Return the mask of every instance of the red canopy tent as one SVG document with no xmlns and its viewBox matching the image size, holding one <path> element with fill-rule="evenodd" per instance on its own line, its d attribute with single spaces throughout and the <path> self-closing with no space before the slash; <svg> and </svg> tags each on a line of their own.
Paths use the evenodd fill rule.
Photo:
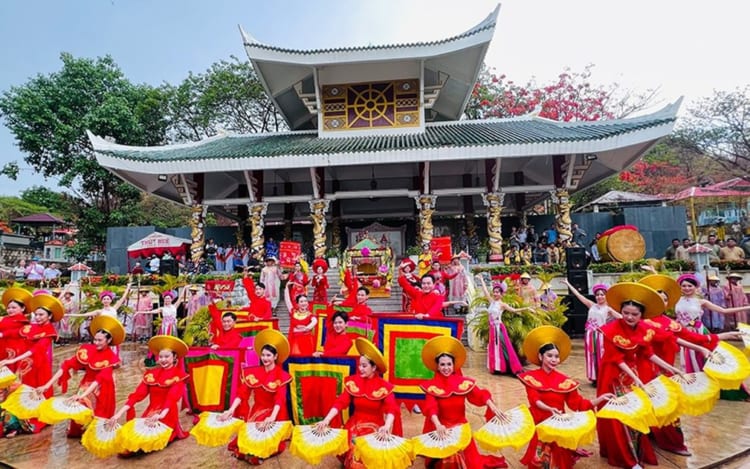
<svg viewBox="0 0 750 469">
<path fill-rule="evenodd" d="M 153 254 L 161 257 L 164 253 L 169 252 L 175 257 L 186 252 L 191 244 L 191 240 L 177 237 L 162 233 L 155 232 L 130 245 L 127 250 L 127 254 L 129 258 L 149 257 Z"/>
</svg>

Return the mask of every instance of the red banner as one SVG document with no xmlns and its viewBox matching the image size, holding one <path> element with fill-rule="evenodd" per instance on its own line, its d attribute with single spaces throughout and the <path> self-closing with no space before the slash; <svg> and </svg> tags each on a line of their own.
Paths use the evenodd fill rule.
<svg viewBox="0 0 750 469">
<path fill-rule="evenodd" d="M 446 264 L 450 263 L 452 255 L 451 238 L 449 237 L 439 237 L 437 238 L 433 238 L 430 242 L 430 249 L 433 253 L 433 261 L 438 260 L 442 264 Z"/>
<path fill-rule="evenodd" d="M 280 265 L 284 268 L 293 268 L 295 264 L 301 255 L 301 245 L 299 242 L 289 241 L 282 241 L 280 244 L 280 248 L 279 253 L 280 257 L 279 261 Z"/>
<path fill-rule="evenodd" d="M 221 297 L 225 293 L 233 292 L 235 284 L 233 280 L 207 280 L 205 284 L 205 289 L 207 294 L 213 297 Z"/>
</svg>

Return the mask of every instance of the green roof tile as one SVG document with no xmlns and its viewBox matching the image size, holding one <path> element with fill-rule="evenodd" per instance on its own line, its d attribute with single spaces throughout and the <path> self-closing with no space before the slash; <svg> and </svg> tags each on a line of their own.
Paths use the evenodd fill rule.
<svg viewBox="0 0 750 469">
<path fill-rule="evenodd" d="M 148 148 L 119 146 L 115 148 L 95 148 L 101 154 L 129 160 L 150 161 L 195 160 L 223 158 L 271 157 L 297 155 L 340 154 L 359 152 L 374 152 L 466 146 L 487 146 L 540 143 L 572 142 L 603 139 L 674 122 L 674 117 L 663 117 L 649 119 L 636 119 L 590 122 L 561 123 L 538 119 L 464 121 L 447 124 L 428 125 L 424 133 L 401 135 L 357 136 L 338 138 L 320 138 L 316 131 L 221 136 L 188 145 L 178 145 Z"/>
</svg>

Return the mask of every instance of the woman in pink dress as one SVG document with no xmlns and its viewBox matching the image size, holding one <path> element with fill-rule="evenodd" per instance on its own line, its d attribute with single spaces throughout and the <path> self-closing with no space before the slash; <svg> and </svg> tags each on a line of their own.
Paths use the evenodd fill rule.
<svg viewBox="0 0 750 469">
<path fill-rule="evenodd" d="M 465 301 L 465 298 L 467 286 L 467 277 L 463 265 L 461 265 L 459 256 L 457 255 L 452 257 L 450 266 L 446 269 L 448 272 L 450 277 L 449 284 L 449 293 L 448 297 L 449 301 Z"/>
<path fill-rule="evenodd" d="M 138 341 L 146 341 L 150 337 L 152 325 L 149 316 L 144 314 L 134 314 L 134 332 Z M 139 293 L 136 305 L 136 313 L 150 311 L 153 307 L 153 301 L 150 294 L 150 289 L 141 287 L 139 289 Z"/>
<path fill-rule="evenodd" d="M 675 306 L 675 320 L 688 330 L 702 334 L 709 334 L 708 329 L 703 325 L 701 318 L 704 309 L 724 314 L 730 314 L 750 310 L 750 306 L 727 308 L 722 307 L 698 296 L 700 282 L 694 274 L 683 274 L 677 279 L 682 295 Z M 704 363 L 703 357 L 694 350 L 683 348 L 682 355 L 683 367 L 687 373 L 702 371 Z"/>
<path fill-rule="evenodd" d="M 275 257 L 267 257 L 265 260 L 265 266 L 261 269 L 260 278 L 260 282 L 265 285 L 265 296 L 275 310 L 280 298 L 280 286 L 282 274 L 277 264 L 277 261 Z"/>
<path fill-rule="evenodd" d="M 515 313 L 532 309 L 528 307 L 520 308 L 514 308 L 502 301 L 502 298 L 506 288 L 504 282 L 499 282 L 493 285 L 492 294 L 489 293 L 482 277 L 477 275 L 485 297 L 491 302 L 487 310 L 489 317 L 489 339 L 487 359 L 487 365 L 490 372 L 508 373 L 517 374 L 523 371 L 523 368 L 502 320 L 502 315 L 506 310 Z"/>
<path fill-rule="evenodd" d="M 620 318 L 620 314 L 609 306 L 606 299 L 607 285 L 601 284 L 596 284 L 592 288 L 595 298 L 594 302 L 584 296 L 566 280 L 562 282 L 568 287 L 570 291 L 582 304 L 588 308 L 588 313 L 587 320 L 585 324 L 585 335 L 584 350 L 587 378 L 594 385 L 597 379 L 597 371 L 603 355 L 604 350 L 603 345 L 603 337 L 601 333 L 600 328 L 613 319 Z"/>
<path fill-rule="evenodd" d="M 160 314 L 162 321 L 159 330 L 159 335 L 169 335 L 177 337 L 178 335 L 177 322 L 177 310 L 182 302 L 183 298 L 179 298 L 175 303 L 176 294 L 172 291 L 167 291 L 162 294 L 164 304 L 161 307 L 147 311 L 137 312 L 136 315 L 147 315 Z"/>
</svg>

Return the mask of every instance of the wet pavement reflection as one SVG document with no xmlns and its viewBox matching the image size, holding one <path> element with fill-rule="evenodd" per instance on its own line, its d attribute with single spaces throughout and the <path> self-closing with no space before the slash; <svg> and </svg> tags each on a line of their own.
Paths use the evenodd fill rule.
<svg viewBox="0 0 750 469">
<path fill-rule="evenodd" d="M 24 435 L 0 441 L 0 462 L 20 469 L 57 468 L 83 468 L 97 465 L 112 468 L 160 467 L 203 468 L 225 468 L 248 467 L 247 463 L 232 458 L 226 448 L 208 448 L 197 445 L 192 437 L 173 443 L 162 451 L 128 459 L 112 458 L 101 460 L 88 453 L 82 446 L 79 440 L 66 438 L 66 424 L 61 424 L 35 435 Z M 657 449 L 660 465 L 651 467 L 676 468 L 724 467 L 731 468 L 750 467 L 750 457 L 734 459 L 722 466 L 722 462 L 750 449 L 750 403 L 726 401 L 719 401 L 712 413 L 699 417 L 683 417 L 682 426 L 692 456 L 686 458 Z M 522 383 L 510 376 L 491 375 L 485 370 L 485 353 L 469 351 L 464 374 L 474 377 L 480 386 L 488 388 L 501 408 L 506 409 L 527 401 Z M 129 343 L 122 346 L 122 354 L 125 364 L 116 374 L 118 408 L 136 386 L 143 371 L 142 359 L 146 353 L 146 346 Z M 581 391 L 588 398 L 594 397 L 595 389 L 585 381 L 584 361 L 581 340 L 575 340 L 573 353 L 559 370 L 582 382 Z M 259 467 L 291 469 L 307 467 L 307 464 L 286 452 L 265 462 Z M 402 409 L 405 436 L 419 435 L 423 422 L 423 416 Z M 606 462 L 598 456 L 597 442 L 587 448 L 594 456 L 580 460 L 576 468 L 594 468 L 607 467 Z M 475 429 L 480 428 L 484 410 L 467 404 L 470 424 Z M 518 461 L 524 452 L 507 449 L 503 451 L 511 468 L 523 467 Z M 74 345 L 54 349 L 56 365 L 75 351 Z M 335 458 L 327 458 L 320 467 L 327 468 L 341 467 Z M 188 430 L 192 424 L 192 416 L 182 413 L 182 426 Z M 418 458 L 412 467 L 424 467 L 423 459 Z M 141 403 L 135 407 L 140 412 L 146 404 Z"/>
</svg>

